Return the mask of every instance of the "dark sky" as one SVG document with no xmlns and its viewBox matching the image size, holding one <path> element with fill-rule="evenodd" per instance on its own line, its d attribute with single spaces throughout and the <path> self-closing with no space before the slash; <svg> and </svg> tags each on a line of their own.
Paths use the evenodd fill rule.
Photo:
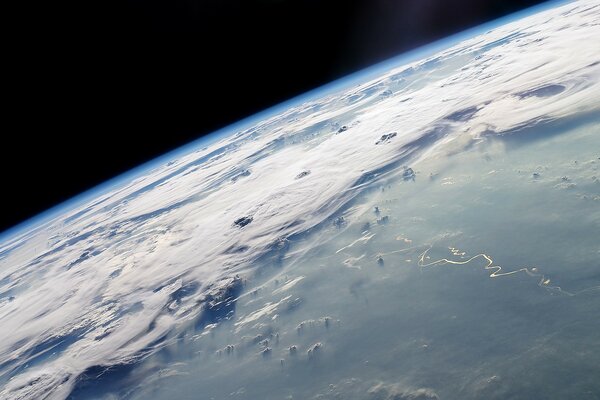
<svg viewBox="0 0 600 400">
<path fill-rule="evenodd" d="M 4 51 L 6 108 L 0 157 L 3 185 L 0 231 L 13 225 L 141 163 L 256 112 L 355 71 L 432 41 L 540 2 L 531 0 L 142 0 L 98 1 L 91 0 L 58 7 L 53 1 L 36 4 L 24 1 L 14 13 L 15 23 L 8 37 L 9 47 Z"/>
</svg>

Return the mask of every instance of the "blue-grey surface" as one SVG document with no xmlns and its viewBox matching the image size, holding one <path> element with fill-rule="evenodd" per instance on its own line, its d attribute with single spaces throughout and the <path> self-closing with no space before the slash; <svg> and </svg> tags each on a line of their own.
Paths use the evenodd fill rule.
<svg viewBox="0 0 600 400">
<path fill-rule="evenodd" d="M 214 399 L 600 399 L 600 134 L 600 39 L 600 4 L 596 1 L 576 1 L 556 5 L 471 36 L 420 60 L 399 62 L 351 87 L 337 88 L 289 106 L 242 129 L 223 134 L 209 145 L 186 149 L 146 169 L 1 239 L 0 248 L 0 397 L 4 399 Z"/>
</svg>

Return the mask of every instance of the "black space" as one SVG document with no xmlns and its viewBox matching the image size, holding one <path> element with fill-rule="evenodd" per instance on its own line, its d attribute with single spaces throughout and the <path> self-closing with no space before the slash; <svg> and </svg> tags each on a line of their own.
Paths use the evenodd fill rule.
<svg viewBox="0 0 600 400">
<path fill-rule="evenodd" d="M 189 0 L 122 0 L 117 2 L 91 0 L 69 5 L 21 3 L 13 13 L 14 19 L 3 56 L 6 106 L 1 148 L 2 188 L 3 205 L 0 231 L 9 227 L 116 175 L 192 140 L 296 95 L 420 45 L 541 2 L 533 0 Z"/>
</svg>

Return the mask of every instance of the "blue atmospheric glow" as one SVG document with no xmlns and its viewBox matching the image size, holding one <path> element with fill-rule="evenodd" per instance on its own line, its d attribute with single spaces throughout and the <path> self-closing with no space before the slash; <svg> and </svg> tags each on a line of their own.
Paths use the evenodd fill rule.
<svg viewBox="0 0 600 400">
<path fill-rule="evenodd" d="M 464 31 L 407 52 L 364 69 L 307 92 L 231 124 L 147 162 L 88 190 L 33 217 L 5 231 L 0 233 L 0 240 L 5 239 L 22 231 L 44 223 L 56 216 L 62 214 L 91 199 L 109 191 L 144 174 L 149 170 L 160 164 L 168 161 L 181 155 L 216 142 L 238 130 L 245 129 L 262 120 L 277 114 L 295 105 L 336 92 L 374 77 L 392 68 L 426 57 L 476 35 L 512 21 L 517 20 L 526 16 L 570 2 L 572 0 L 551 0 Z"/>
</svg>

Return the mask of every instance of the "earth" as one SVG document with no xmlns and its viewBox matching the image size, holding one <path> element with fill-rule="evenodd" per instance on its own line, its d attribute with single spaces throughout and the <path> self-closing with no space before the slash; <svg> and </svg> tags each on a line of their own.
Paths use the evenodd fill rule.
<svg viewBox="0 0 600 400">
<path fill-rule="evenodd" d="M 250 118 L 139 168 L 0 236 L 0 398 L 8 399 L 600 399 L 600 69 L 600 3 L 584 0 L 547 4 L 404 55 Z"/>
</svg>

